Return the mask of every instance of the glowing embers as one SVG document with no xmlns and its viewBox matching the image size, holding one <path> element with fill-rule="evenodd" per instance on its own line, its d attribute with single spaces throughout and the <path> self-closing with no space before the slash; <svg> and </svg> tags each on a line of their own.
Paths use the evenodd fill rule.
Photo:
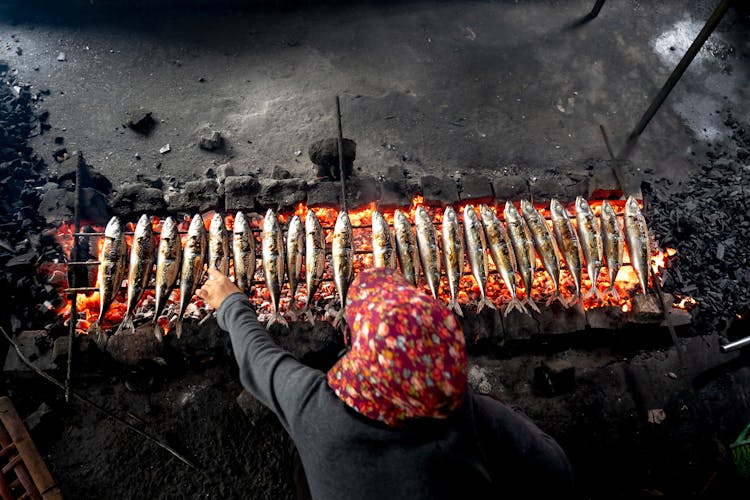
<svg viewBox="0 0 750 500">
<path fill-rule="evenodd" d="M 284 241 L 287 237 L 287 226 L 294 214 L 305 220 L 308 211 L 313 211 L 321 224 L 325 245 L 323 272 L 310 304 L 307 299 L 307 282 L 300 280 L 292 297 L 287 272 L 283 277 L 278 308 L 282 314 L 294 320 L 301 309 L 313 319 L 332 321 L 341 308 L 334 283 L 331 251 L 334 227 L 338 214 L 338 210 L 321 207 L 308 207 L 300 203 L 293 211 L 277 214 Z M 605 262 L 593 284 L 584 261 L 580 274 L 580 297 L 576 282 L 563 257 L 559 256 L 558 289 L 566 304 L 572 307 L 579 304 L 586 310 L 606 306 L 615 306 L 624 312 L 633 311 L 633 299 L 640 291 L 639 278 L 630 263 L 629 252 L 625 251 L 613 284 Z M 374 265 L 372 231 L 373 215 L 377 209 L 393 233 L 395 209 L 379 209 L 374 204 L 348 212 L 352 228 L 352 263 L 355 274 Z M 263 274 L 260 233 L 264 217 L 256 215 L 247 218 L 254 240 L 256 263 L 251 285 L 247 292 L 262 321 L 267 321 L 272 313 L 272 301 Z M 543 304 L 555 295 L 555 284 L 536 253 L 532 253 L 533 270 L 529 291 L 518 273 L 514 273 L 517 297 L 524 302 L 530 292 L 535 303 Z M 506 282 L 497 271 L 488 245 L 484 250 L 487 270 L 484 286 L 488 300 L 502 311 L 513 301 Z M 473 277 L 468 259 L 464 258 L 455 298 L 463 308 L 475 309 L 481 297 L 480 283 Z M 86 290 L 77 297 L 78 330 L 84 332 L 99 316 L 99 293 Z M 669 258 L 675 254 L 674 249 L 659 249 L 649 240 L 649 282 L 659 277 Z M 126 282 L 103 319 L 103 328 L 111 328 L 122 321 L 125 310 Z M 447 304 L 451 299 L 445 263 L 443 240 L 439 236 L 436 240 L 441 263 L 436 294 Z M 153 277 L 135 311 L 135 319 L 153 319 L 154 311 Z M 158 322 L 166 333 L 175 319 L 180 298 L 178 286 L 172 293 Z M 205 303 L 193 296 L 184 317 L 202 319 L 207 315 Z M 417 195 L 409 207 L 399 209 L 415 231 L 416 213 L 424 201 Z M 72 246 L 72 225 L 62 224 L 58 231 L 58 240 L 69 253 Z M 424 206 L 439 235 L 442 230 L 444 209 Z M 555 234 L 549 206 L 535 206 L 551 234 Z M 609 201 L 620 225 L 624 226 L 625 200 Z M 417 285 L 429 295 L 436 287 L 429 288 L 420 265 L 417 276 Z M 101 249 L 101 237 L 95 236 L 81 237 L 81 244 Z M 589 200 L 588 204 L 597 220 L 602 216 L 602 200 Z M 507 225 L 503 207 L 485 207 L 493 213 L 503 226 Z M 466 203 L 453 207 L 463 231 Z M 695 302 L 689 297 L 680 297 L 674 307 L 689 309 Z M 570 213 L 573 230 L 578 231 L 574 203 L 569 203 L 564 208 Z M 177 221 L 183 244 L 190 219 L 184 218 Z M 163 221 L 153 216 L 152 223 L 158 241 Z M 235 214 L 227 214 L 224 219 L 228 231 L 233 231 Z M 126 225 L 126 239 L 130 248 L 134 225 Z M 70 313 L 70 302 L 60 311 L 68 320 Z M 208 226 L 214 214 L 203 214 L 204 223 Z M 234 278 L 234 263 L 230 258 L 229 275 Z M 303 259 L 301 275 L 305 277 L 306 263 Z M 67 286 L 66 280 L 56 279 L 63 286 Z M 398 269 L 398 259 L 393 258 L 394 265 Z M 61 270 L 55 267 L 51 271 L 59 274 Z"/>
</svg>

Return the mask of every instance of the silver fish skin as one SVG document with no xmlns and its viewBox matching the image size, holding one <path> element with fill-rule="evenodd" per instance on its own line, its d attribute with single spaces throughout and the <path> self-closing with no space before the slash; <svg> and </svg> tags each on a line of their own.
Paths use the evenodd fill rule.
<svg viewBox="0 0 750 500">
<path fill-rule="evenodd" d="M 486 282 L 488 273 L 487 252 L 484 230 L 473 206 L 469 204 L 464 207 L 464 229 L 466 249 L 471 270 L 472 275 L 480 290 L 481 296 L 477 306 L 477 314 L 486 306 L 492 309 L 496 309 L 495 305 L 486 297 Z"/>
<path fill-rule="evenodd" d="M 644 295 L 648 293 L 650 266 L 650 250 L 651 250 L 649 234 L 645 219 L 638 203 L 634 197 L 629 196 L 626 202 L 625 210 L 624 229 L 625 237 L 631 264 L 639 280 Z"/>
<path fill-rule="evenodd" d="M 517 266 L 515 256 L 506 230 L 495 213 L 489 206 L 482 204 L 480 207 L 480 214 L 485 234 L 486 241 L 497 270 L 507 287 L 511 296 L 511 300 L 505 309 L 503 314 L 507 317 L 511 310 L 516 309 L 521 312 L 528 314 L 528 310 L 523 305 L 517 296 L 516 287 L 516 280 Z"/>
<path fill-rule="evenodd" d="M 155 328 L 154 332 L 157 339 L 163 340 L 163 333 L 158 325 L 158 319 L 162 313 L 174 288 L 180 273 L 182 254 L 182 246 L 178 228 L 174 221 L 171 217 L 167 217 L 162 226 L 159 239 L 156 262 L 155 289 L 155 312 L 153 321 Z"/>
<path fill-rule="evenodd" d="M 577 196 L 575 204 L 579 238 L 589 277 L 592 283 L 592 287 L 590 291 L 583 296 L 589 297 L 595 294 L 599 299 L 603 298 L 597 286 L 597 279 L 602 266 L 602 252 L 601 237 L 598 220 L 586 200 L 582 196 Z"/>
<path fill-rule="evenodd" d="M 284 277 L 284 269 L 285 263 L 283 237 L 277 217 L 273 210 L 269 209 L 264 218 L 262 237 L 262 262 L 265 278 L 266 285 L 270 294 L 273 310 L 272 315 L 267 325 L 268 328 L 277 323 L 287 327 L 287 323 L 280 312 L 280 300 Z"/>
<path fill-rule="evenodd" d="M 373 266 L 376 268 L 390 268 L 394 267 L 394 246 L 392 234 L 388 224 L 382 214 L 378 211 L 374 211 L 372 218 L 372 235 L 373 257 Z"/>
<path fill-rule="evenodd" d="M 178 317 L 175 326 L 176 337 L 180 338 L 182 333 L 182 325 L 184 314 L 203 276 L 207 243 L 207 234 L 203 220 L 200 214 L 195 214 L 190 224 L 187 235 L 183 251 L 180 278 L 180 303 Z"/>
<path fill-rule="evenodd" d="M 305 265 L 307 296 L 304 310 L 307 320 L 314 325 L 314 316 L 312 312 L 312 303 L 316 292 L 321 282 L 325 269 L 325 235 L 318 218 L 313 210 L 308 210 L 305 222 Z"/>
<path fill-rule="evenodd" d="M 99 258 L 98 274 L 100 301 L 100 311 L 99 316 L 90 329 L 97 334 L 97 343 L 104 345 L 106 341 L 101 328 L 104 317 L 112 304 L 122 284 L 126 270 L 127 246 L 120 218 L 112 217 L 106 226 Z"/>
<path fill-rule="evenodd" d="M 209 227 L 208 264 L 208 268 L 217 270 L 225 276 L 229 275 L 229 238 L 224 219 L 219 213 L 215 213 L 212 218 Z"/>
<path fill-rule="evenodd" d="M 398 259 L 400 271 L 407 281 L 415 286 L 418 284 L 419 264 L 416 247 L 415 239 L 411 224 L 405 214 L 400 210 L 394 211 L 394 227 L 396 247 L 396 254 Z"/>
<path fill-rule="evenodd" d="M 135 228 L 129 261 L 128 282 L 126 313 L 117 331 L 129 329 L 132 333 L 135 329 L 132 316 L 145 291 L 152 273 L 155 249 L 153 229 L 150 217 L 144 214 L 140 218 Z"/>
<path fill-rule="evenodd" d="M 334 229 L 332 244 L 332 255 L 334 282 L 341 301 L 341 307 L 339 312 L 336 316 L 333 323 L 334 328 L 338 328 L 344 319 L 346 302 L 349 286 L 353 278 L 354 271 L 353 266 L 353 237 L 351 224 L 347 212 L 343 211 L 338 214 Z"/>
<path fill-rule="evenodd" d="M 525 221 L 516 207 L 510 202 L 506 202 L 504 210 L 504 218 L 506 223 L 509 239 L 513 248 L 518 270 L 521 276 L 525 294 L 525 298 L 522 302 L 527 305 L 536 312 L 540 312 L 531 296 L 535 267 L 535 262 L 536 256 L 531 235 Z"/>
<path fill-rule="evenodd" d="M 621 225 L 616 213 L 608 201 L 604 200 L 601 207 L 601 229 L 603 252 L 607 268 L 610 285 L 608 292 L 614 299 L 619 300 L 619 294 L 615 288 L 616 278 L 622 262 L 624 247 L 624 237 Z"/>
<path fill-rule="evenodd" d="M 543 264 L 546 271 L 551 278 L 554 286 L 554 294 L 547 302 L 548 306 L 553 300 L 559 300 L 564 306 L 568 305 L 562 296 L 560 288 L 560 264 L 558 256 L 559 251 L 554 238 L 544 218 L 534 206 L 527 200 L 521 200 L 522 215 L 530 231 L 536 252 Z"/>
<path fill-rule="evenodd" d="M 256 267 L 255 238 L 248 220 L 241 211 L 236 214 L 234 221 L 232 243 L 235 283 L 241 291 L 247 294 L 251 293 Z"/>
<path fill-rule="evenodd" d="M 577 234 L 572 224 L 568 211 L 558 200 L 553 198 L 550 203 L 550 211 L 555 235 L 560 252 L 573 279 L 576 289 L 575 296 L 571 303 L 581 299 L 581 280 L 582 274 L 581 253 L 581 249 Z"/>
<path fill-rule="evenodd" d="M 429 214 L 424 207 L 420 206 L 416 209 L 415 219 L 417 248 L 420 259 L 423 272 L 429 288 L 434 298 L 438 298 L 440 282 L 440 254 L 435 227 Z"/>
<path fill-rule="evenodd" d="M 286 254 L 287 274 L 289 282 L 291 298 L 290 306 L 290 310 L 295 316 L 298 309 L 297 302 L 295 296 L 298 285 L 301 279 L 301 274 L 303 258 L 305 253 L 305 232 L 300 217 L 296 215 L 289 220 L 287 234 Z"/>
<path fill-rule="evenodd" d="M 443 215 L 442 232 L 442 240 L 443 254 L 445 261 L 445 270 L 451 295 L 451 299 L 448 304 L 448 308 L 453 310 L 458 316 L 464 317 L 458 299 L 458 292 L 464 266 L 464 247 L 461 226 L 454 208 L 449 206 L 445 210 Z"/>
</svg>

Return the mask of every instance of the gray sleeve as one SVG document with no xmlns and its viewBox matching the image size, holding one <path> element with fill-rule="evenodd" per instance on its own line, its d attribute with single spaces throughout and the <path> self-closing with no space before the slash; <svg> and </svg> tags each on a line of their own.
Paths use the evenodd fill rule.
<svg viewBox="0 0 750 500">
<path fill-rule="evenodd" d="M 224 299 L 217 312 L 217 317 L 220 328 L 229 332 L 236 359 L 239 367 L 240 380 L 246 390 L 264 404 L 274 411 L 288 433 L 298 425 L 301 414 L 315 391 L 319 389 L 324 374 L 299 362 L 293 355 L 276 344 L 258 320 L 255 311 L 245 295 L 241 293 L 235 293 Z"/>
</svg>

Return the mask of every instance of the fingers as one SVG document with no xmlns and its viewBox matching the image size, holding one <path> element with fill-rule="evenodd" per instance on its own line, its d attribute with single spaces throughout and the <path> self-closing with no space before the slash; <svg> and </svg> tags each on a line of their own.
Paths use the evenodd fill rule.
<svg viewBox="0 0 750 500">
<path fill-rule="evenodd" d="M 208 273 L 211 279 L 227 278 L 226 277 L 225 275 L 224 275 L 219 271 L 213 268 L 208 268 Z"/>
</svg>

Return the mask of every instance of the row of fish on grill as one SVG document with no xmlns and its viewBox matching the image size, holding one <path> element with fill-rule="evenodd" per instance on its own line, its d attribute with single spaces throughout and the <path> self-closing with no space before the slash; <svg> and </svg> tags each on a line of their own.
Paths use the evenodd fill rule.
<svg viewBox="0 0 750 500">
<path fill-rule="evenodd" d="M 577 197 L 573 217 L 558 200 L 552 200 L 550 206 L 552 230 L 535 206 L 524 199 L 519 210 L 510 202 L 506 203 L 503 214 L 505 225 L 490 207 L 481 204 L 479 214 L 471 204 L 463 208 L 463 231 L 456 210 L 449 206 L 444 211 L 440 236 L 426 208 L 416 208 L 414 228 L 403 210 L 394 211 L 393 232 L 382 214 L 374 210 L 372 220 L 373 267 L 397 267 L 409 282 L 418 285 L 421 269 L 432 295 L 438 297 L 443 264 L 450 294 L 449 308 L 462 316 L 458 301 L 459 283 L 463 274 L 465 255 L 481 295 L 476 309 L 496 308 L 486 295 L 489 255 L 512 297 L 503 314 L 515 309 L 527 313 L 529 308 L 539 311 L 531 295 L 537 255 L 554 286 L 554 294 L 549 300 L 558 300 L 565 305 L 595 294 L 602 298 L 596 282 L 601 269 L 606 265 L 610 284 L 609 293 L 616 297 L 615 281 L 626 247 L 643 292 L 647 292 L 651 250 L 647 227 L 638 203 L 632 196 L 627 199 L 622 225 L 611 204 L 604 200 L 599 219 L 584 198 Z M 181 335 L 183 315 L 203 277 L 205 265 L 229 275 L 230 238 L 222 215 L 214 214 L 207 233 L 202 217 L 198 214 L 192 219 L 183 247 L 177 225 L 171 217 L 164 220 L 157 249 L 150 218 L 143 214 L 135 229 L 126 270 L 127 249 L 122 222 L 114 216 L 106 226 L 99 267 L 100 316 L 92 328 L 101 333 L 101 321 L 114 300 L 127 271 L 127 300 L 125 317 L 119 329 L 133 329 L 133 314 L 150 280 L 155 262 L 155 305 L 154 324 L 159 337 L 158 321 L 179 278 L 180 301 L 175 328 L 177 336 Z M 281 290 L 286 276 L 293 297 L 302 278 L 302 265 L 305 261 L 306 305 L 302 311 L 292 299 L 291 313 L 304 313 L 308 320 L 313 321 L 311 306 L 325 270 L 326 241 L 323 229 L 314 211 L 308 209 L 303 226 L 300 216 L 290 218 L 285 243 L 277 215 L 269 209 L 264 219 L 261 238 L 263 270 L 273 309 L 268 325 L 287 324 L 280 311 Z M 334 283 L 342 306 L 334 320 L 335 328 L 342 322 L 348 288 L 354 274 L 354 254 L 352 228 L 347 212 L 338 213 L 333 233 L 331 251 Z M 239 211 L 235 217 L 231 241 L 235 283 L 243 292 L 250 293 L 256 266 L 255 240 L 248 219 Z M 572 276 L 577 291 L 570 301 L 561 296 L 560 271 L 563 262 Z M 591 290 L 582 295 L 582 270 L 585 266 L 592 284 Z M 524 290 L 523 301 L 517 296 L 517 275 Z"/>
</svg>

